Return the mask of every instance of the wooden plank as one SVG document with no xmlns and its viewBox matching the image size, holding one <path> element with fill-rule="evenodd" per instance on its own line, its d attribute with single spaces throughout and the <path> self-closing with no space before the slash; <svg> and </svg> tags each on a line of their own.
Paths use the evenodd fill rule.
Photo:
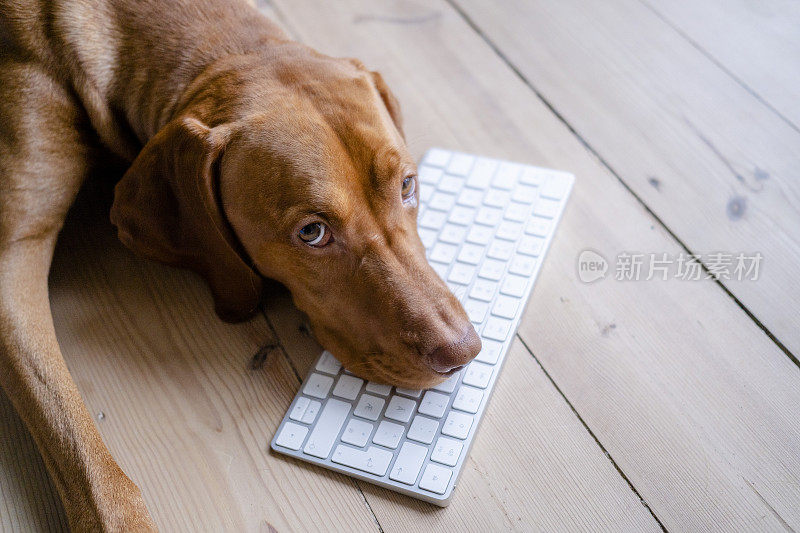
<svg viewBox="0 0 800 533">
<path fill-rule="evenodd" d="M 796 278 L 800 255 L 800 133 L 764 105 L 643 4 L 635 0 L 587 3 L 575 0 L 552 3 L 514 0 L 497 6 L 474 0 L 464 0 L 458 4 L 537 90 L 618 175 L 694 253 L 761 253 L 764 259 L 758 281 L 730 279 L 722 283 L 795 355 L 800 354 L 800 315 L 795 310 L 800 291 Z"/>
<path fill-rule="evenodd" d="M 600 530 L 657 531 L 659 526 L 600 449 L 521 342 L 517 340 L 513 345 L 470 457 L 449 507 L 439 510 L 430 505 L 363 482 L 358 482 L 384 531 L 404 531 L 411 520 L 419 530 L 445 531 L 533 530 L 544 531 L 589 529 Z M 302 316 L 298 311 L 286 312 L 288 296 L 280 295 L 267 303 L 266 313 L 301 376 L 305 376 L 321 349 L 314 339 L 302 331 Z"/>
<path fill-rule="evenodd" d="M 645 3 L 693 42 L 790 122 L 794 125 L 795 129 L 800 129 L 800 71 L 797 67 L 800 56 L 800 11 L 796 2 L 784 0 L 762 0 L 755 2 L 744 0 L 705 0 L 701 2 L 686 0 L 654 1 Z"/>
<path fill-rule="evenodd" d="M 0 532 L 67 531 L 67 523 L 58 494 L 48 475 L 43 462 L 32 438 L 15 411 L 8 397 L 0 390 Z"/>
<path fill-rule="evenodd" d="M 299 384 L 281 349 L 273 352 L 259 371 L 247 368 L 251 357 L 260 345 L 275 340 L 262 317 L 240 325 L 225 325 L 214 316 L 209 295 L 202 282 L 193 275 L 136 258 L 119 243 L 107 220 L 107 209 L 90 202 L 79 207 L 61 237 L 51 276 L 51 298 L 57 333 L 68 364 L 110 450 L 125 471 L 139 484 L 160 531 L 266 531 L 270 525 L 278 530 L 341 530 L 376 531 L 374 518 L 350 479 L 333 473 L 321 473 L 268 453 L 268 443 Z M 16 430 L 2 436 L 17 452 L 15 466 L 0 461 L 0 482 L 3 498 L 27 517 L 24 523 L 8 518 L 22 529 L 56 530 L 63 527 L 63 516 L 53 505 L 51 492 L 23 431 Z M 19 472 L 33 472 L 23 484 L 18 480 Z M 3 412 L 3 427 L 15 422 Z"/>
<path fill-rule="evenodd" d="M 383 72 L 402 103 L 411 149 L 417 156 L 430 145 L 437 144 L 571 170 L 579 177 L 567 212 L 540 279 L 522 329 L 523 338 L 666 527 L 681 530 L 759 529 L 778 530 L 787 524 L 796 529 L 800 524 L 797 502 L 800 495 L 800 371 L 713 281 L 624 283 L 609 279 L 588 285 L 577 281 L 576 262 L 579 251 L 591 247 L 612 258 L 623 249 L 677 253 L 681 248 L 557 118 L 448 5 L 352 1 L 329 6 L 307 1 L 275 1 L 286 22 L 310 45 L 340 56 L 356 56 Z M 380 523 L 410 523 L 418 516 L 369 499 Z M 520 372 L 505 372 L 500 383 L 513 385 L 530 377 Z M 526 464 L 507 466 L 512 477 L 526 471 Z M 644 137 L 629 147 L 633 153 L 649 141 Z M 479 497 L 473 505 L 486 505 Z M 510 490 L 506 502 L 515 498 Z"/>
</svg>

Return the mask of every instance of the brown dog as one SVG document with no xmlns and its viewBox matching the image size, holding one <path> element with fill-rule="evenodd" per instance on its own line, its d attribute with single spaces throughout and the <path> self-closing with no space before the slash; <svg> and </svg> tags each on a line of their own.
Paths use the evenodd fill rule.
<svg viewBox="0 0 800 533">
<path fill-rule="evenodd" d="M 263 276 L 280 281 L 291 290 L 296 305 L 307 314 L 317 337 L 351 370 L 364 378 L 411 388 L 423 388 L 438 382 L 479 353 L 480 342 L 457 300 L 428 265 L 416 229 L 418 194 L 415 166 L 404 143 L 397 102 L 377 73 L 367 71 L 358 61 L 330 58 L 292 41 L 253 8 L 243 3 L 206 0 L 0 0 L 0 382 L 31 430 L 65 504 L 71 527 L 77 530 L 125 530 L 154 528 L 138 490 L 111 458 L 81 400 L 60 353 L 49 308 L 47 277 L 57 233 L 99 147 L 133 162 L 117 186 L 111 217 L 124 244 L 146 257 L 195 270 L 205 277 L 214 295 L 217 314 L 230 321 L 248 317 L 258 307 Z"/>
</svg>

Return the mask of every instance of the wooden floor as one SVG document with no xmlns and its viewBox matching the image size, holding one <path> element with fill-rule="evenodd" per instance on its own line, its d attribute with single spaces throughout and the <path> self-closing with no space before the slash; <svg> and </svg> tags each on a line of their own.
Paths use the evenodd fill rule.
<svg viewBox="0 0 800 533">
<path fill-rule="evenodd" d="M 800 60 L 800 6 L 785 0 L 635 0 L 483 1 L 274 0 L 261 6 L 296 38 L 332 55 L 354 56 L 382 72 L 402 102 L 410 146 L 417 157 L 433 144 L 568 170 L 577 176 L 576 187 L 450 508 L 441 509 L 268 452 L 268 442 L 318 349 L 284 293 L 269 299 L 262 317 L 233 327 L 215 319 L 205 287 L 194 275 L 139 260 L 118 243 L 107 221 L 103 190 L 80 203 L 60 243 L 52 274 L 52 303 L 59 338 L 72 373 L 113 455 L 139 486 L 161 531 L 386 531 L 427 530 L 800 531 Z M 66 529 L 63 511 L 31 440 L 5 398 L 0 394 L 0 530 L 45 531 Z M 577 278 L 577 256 L 587 247 L 613 260 L 619 253 L 762 253 L 759 281 L 601 281 L 586 285 Z M 259 370 L 249 369 L 249 358 L 261 344 L 277 340 L 281 345 Z"/>
</svg>

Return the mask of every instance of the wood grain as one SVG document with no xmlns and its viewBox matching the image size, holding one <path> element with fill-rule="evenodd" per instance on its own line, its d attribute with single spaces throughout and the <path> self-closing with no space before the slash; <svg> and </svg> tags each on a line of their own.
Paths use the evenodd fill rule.
<svg viewBox="0 0 800 533">
<path fill-rule="evenodd" d="M 0 390 L 0 532 L 52 531 L 67 531 L 66 517 L 56 489 L 49 477 L 34 441 L 14 409 L 8 397 Z"/>
<path fill-rule="evenodd" d="M 645 1 L 647 5 L 670 23 L 675 29 L 683 34 L 699 48 L 795 127 L 800 130 L 800 100 L 797 96 L 800 85 L 800 70 L 797 65 L 800 54 L 800 10 L 795 2 L 784 0 L 762 0 L 755 2 L 744 0 L 705 0 L 701 2 L 689 0 Z"/>
<path fill-rule="evenodd" d="M 714 282 L 625 283 L 608 280 L 590 286 L 579 282 L 575 273 L 578 252 L 591 247 L 611 258 L 624 249 L 678 253 L 681 247 L 486 44 L 447 4 L 340 2 L 328 8 L 307 1 L 275 2 L 288 24 L 309 44 L 342 56 L 359 55 L 370 67 L 380 69 L 401 99 L 411 146 L 418 153 L 435 144 L 571 170 L 579 177 L 563 222 L 549 255 L 522 328 L 522 336 L 591 429 L 668 529 L 692 530 L 797 528 L 800 469 L 800 371 Z M 785 309 L 792 304 L 784 291 L 774 304 Z M 501 381 L 526 379 L 524 375 L 507 372 Z M 380 507 L 371 502 L 381 521 Z"/>
<path fill-rule="evenodd" d="M 796 283 L 800 253 L 800 132 L 774 113 L 651 10 L 637 0 L 534 2 L 515 0 L 496 5 L 474 0 L 458 0 L 458 5 L 547 101 L 692 252 L 703 254 L 719 252 L 752 254 L 759 251 L 764 257 L 758 281 L 729 279 L 722 283 L 795 355 L 800 354 L 800 316 L 793 305 L 800 297 L 800 286 Z M 715 33 L 716 26 L 710 23 L 705 31 Z"/>
</svg>

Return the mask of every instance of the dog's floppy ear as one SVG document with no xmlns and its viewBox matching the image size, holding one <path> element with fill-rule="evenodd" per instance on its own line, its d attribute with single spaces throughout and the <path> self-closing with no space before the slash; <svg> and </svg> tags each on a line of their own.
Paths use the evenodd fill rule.
<svg viewBox="0 0 800 533">
<path fill-rule="evenodd" d="M 390 90 L 379 72 L 375 71 L 370 72 L 374 83 L 395 125 L 403 138 L 405 139 L 403 128 L 402 117 L 398 100 Z"/>
<path fill-rule="evenodd" d="M 245 318 L 255 311 L 261 296 L 262 280 L 243 258 L 239 244 L 222 212 L 218 195 L 218 161 L 230 135 L 229 127 L 223 125 L 212 128 L 193 118 L 174 119 L 149 141 L 115 188 L 115 197 L 111 212 L 111 221 L 117 226 L 119 236 L 123 243 L 137 253 L 160 262 L 193 269 L 206 279 L 214 296 L 216 313 L 225 320 L 232 321 Z"/>
</svg>

